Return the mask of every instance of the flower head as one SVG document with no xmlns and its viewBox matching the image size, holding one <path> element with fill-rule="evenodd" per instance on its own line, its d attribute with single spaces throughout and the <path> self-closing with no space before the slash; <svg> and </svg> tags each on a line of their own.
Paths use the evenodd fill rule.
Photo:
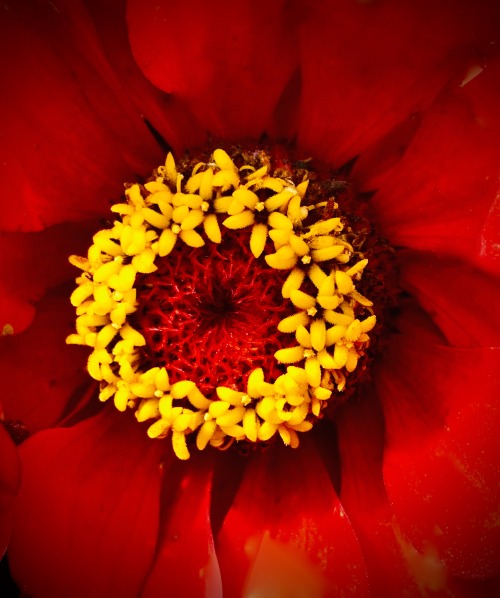
<svg viewBox="0 0 500 598">
<path fill-rule="evenodd" d="M 498 239 L 498 63 L 494 25 L 497 8 L 465 2 L 259 2 L 100 2 L 65 1 L 6 4 L 0 18 L 3 69 L 7 92 L 2 98 L 4 190 L 0 309 L 3 418 L 7 427 L 24 426 L 32 436 L 20 445 L 22 484 L 11 515 L 9 502 L 17 484 L 16 455 L 7 441 L 0 472 L 6 480 L 7 514 L 0 521 L 0 534 L 12 527 L 8 556 L 14 580 L 32 596 L 287 595 L 416 595 L 434 592 L 471 596 L 493 591 L 498 573 L 498 348 Z M 259 447 L 242 456 L 235 447 Z M 291 147 L 293 161 L 278 152 Z M 329 176 L 313 178 L 315 167 Z"/>
</svg>

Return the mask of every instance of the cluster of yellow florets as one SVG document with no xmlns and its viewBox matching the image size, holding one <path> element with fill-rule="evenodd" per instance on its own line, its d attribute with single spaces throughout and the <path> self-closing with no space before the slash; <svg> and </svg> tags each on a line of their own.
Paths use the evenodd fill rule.
<svg viewBox="0 0 500 598">
<path fill-rule="evenodd" d="M 111 228 L 96 233 L 86 258 L 72 256 L 69 260 L 83 271 L 70 298 L 77 311 L 76 334 L 69 335 L 67 343 L 89 345 L 88 372 L 101 383 L 100 400 L 113 398 L 116 409 L 134 408 L 138 421 L 154 420 L 148 430 L 149 437 L 156 438 L 171 435 L 175 454 L 182 459 L 189 458 L 186 436 L 195 432 L 197 448 L 226 446 L 231 441 L 266 441 L 278 433 L 285 444 L 296 447 L 299 442 L 297 433 L 308 431 L 335 389 L 342 392 L 348 373 L 353 372 L 369 341 L 368 333 L 376 323 L 373 314 L 360 321 L 356 316 L 358 305 L 370 310 L 372 303 L 356 291 L 355 285 L 367 263 L 342 236 L 343 225 L 340 218 L 320 219 L 307 226 L 309 213 L 325 205 L 305 201 L 309 181 L 305 178 L 297 185 L 287 177 L 272 176 L 266 164 L 259 168 L 244 164 L 239 170 L 225 151 L 217 149 L 209 162 L 196 164 L 189 179 L 184 181 L 170 153 L 154 179 L 143 186 L 133 185 L 126 190 L 127 201 L 111 207 L 118 217 Z M 221 226 L 233 230 L 251 227 L 250 248 L 256 259 L 260 257 L 272 241 L 275 250 L 263 256 L 270 268 L 290 271 L 282 289 L 283 298 L 290 301 L 293 313 L 279 322 L 278 331 L 295 335 L 297 345 L 276 351 L 275 358 L 287 368 L 275 381 L 266 380 L 261 367 L 249 374 L 246 390 L 217 386 L 212 399 L 203 395 L 193 380 L 182 380 L 171 384 L 166 366 L 141 370 L 141 349 L 146 342 L 142 334 L 131 326 L 126 318 L 136 310 L 137 299 L 135 285 L 137 273 L 154 273 L 158 258 L 166 258 L 179 241 L 193 248 L 222 241 Z M 315 294 L 302 291 L 308 281 L 312 282 Z"/>
</svg>

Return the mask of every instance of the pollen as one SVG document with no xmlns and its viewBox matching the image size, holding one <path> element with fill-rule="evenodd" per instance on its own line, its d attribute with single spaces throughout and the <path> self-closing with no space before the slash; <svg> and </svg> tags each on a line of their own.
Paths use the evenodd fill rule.
<svg viewBox="0 0 500 598">
<path fill-rule="evenodd" d="M 308 170 L 277 167 L 270 151 L 215 150 L 201 160 L 186 158 L 177 163 L 171 152 L 146 183 L 127 185 L 124 200 L 111 208 L 113 221 L 94 236 L 86 256 L 70 256 L 70 262 L 81 271 L 69 300 L 77 312 L 75 331 L 66 342 L 90 347 L 87 368 L 90 376 L 100 383 L 99 400 L 113 402 L 118 411 L 133 410 L 137 421 L 146 425 L 149 438 L 169 438 L 175 456 L 185 461 L 193 450 L 202 450 L 209 446 L 224 449 L 233 444 L 256 446 L 277 439 L 295 449 L 301 434 L 309 431 L 329 406 L 339 403 L 350 381 L 362 370 L 377 320 L 371 299 L 364 295 L 363 276 L 370 266 L 359 235 L 340 212 L 334 197 L 328 195 Z M 244 293 L 236 287 L 246 284 Z M 2 334 L 11 333 L 6 325 Z"/>
</svg>

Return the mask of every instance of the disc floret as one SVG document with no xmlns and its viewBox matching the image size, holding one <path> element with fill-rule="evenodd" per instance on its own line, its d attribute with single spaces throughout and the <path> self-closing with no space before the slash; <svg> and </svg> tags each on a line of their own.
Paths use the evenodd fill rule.
<svg viewBox="0 0 500 598">
<path fill-rule="evenodd" d="M 100 383 L 100 401 L 113 400 L 117 410 L 134 409 L 138 422 L 153 420 L 147 431 L 151 438 L 171 437 L 173 449 L 180 460 L 189 458 L 190 435 L 200 451 L 208 445 L 222 448 L 234 442 L 259 443 L 279 436 L 285 444 L 295 447 L 299 444 L 298 433 L 310 430 L 328 402 L 345 388 L 347 377 L 356 369 L 369 344 L 369 333 L 376 324 L 371 301 L 355 290 L 369 261 L 348 241 L 342 217 L 324 217 L 328 202 L 307 191 L 311 182 L 305 170 L 299 176 L 285 169 L 272 170 L 269 156 L 265 151 L 254 152 L 248 160 L 217 148 L 207 161 L 179 169 L 171 153 L 147 183 L 130 185 L 125 191 L 126 201 L 111 208 L 117 217 L 110 228 L 96 232 L 86 257 L 72 256 L 69 261 L 82 270 L 70 299 L 77 312 L 76 333 L 68 336 L 67 343 L 86 345 L 92 349 L 87 366 L 90 375 Z M 199 379 L 181 379 L 173 382 L 169 365 L 153 364 L 145 358 L 146 338 L 134 325 L 133 315 L 139 307 L 138 280 L 157 271 L 160 260 L 167 260 L 178 244 L 201 249 L 206 243 L 220 244 L 225 236 L 242 234 L 243 229 L 250 231 L 249 246 L 253 258 L 264 267 L 286 273 L 281 292 L 287 315 L 279 321 L 276 331 L 296 340 L 274 353 L 280 374 L 273 379 L 259 366 L 249 372 L 243 387 L 215 385 L 211 392 L 202 391 Z"/>
</svg>

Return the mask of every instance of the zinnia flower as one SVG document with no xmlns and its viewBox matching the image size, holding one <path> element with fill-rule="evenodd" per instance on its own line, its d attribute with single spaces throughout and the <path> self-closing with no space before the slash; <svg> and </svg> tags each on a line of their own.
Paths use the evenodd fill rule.
<svg viewBox="0 0 500 598">
<path fill-rule="evenodd" d="M 493 596 L 500 571 L 498 349 L 498 101 L 500 64 L 495 39 L 498 10 L 486 2 L 361 0 L 275 2 L 119 1 L 4 2 L 0 18 L 3 80 L 1 161 L 3 177 L 0 324 L 1 399 L 6 430 L 31 434 L 19 447 L 23 477 L 17 498 L 18 456 L 1 429 L 0 551 L 7 545 L 11 574 L 25 596 L 39 597 L 274 596 Z M 228 306 L 225 290 L 246 304 L 234 336 L 229 322 L 219 350 L 228 352 L 230 335 L 239 348 L 216 363 L 213 338 L 190 332 L 188 298 L 177 289 L 188 276 L 208 276 L 218 306 L 211 316 L 215 322 Z M 165 350 L 172 360 L 174 336 L 156 336 L 150 313 L 160 318 L 170 309 L 185 320 L 172 323 L 182 374 L 196 364 L 196 382 L 166 377 Z M 257 330 L 261 334 L 248 370 L 237 370 L 246 350 L 239 342 Z M 283 404 L 277 398 L 279 382 L 260 377 L 271 362 L 281 377 Z M 224 258 L 238 271 L 237 281 L 221 282 Z M 212 260 L 206 268 L 196 254 L 203 241 Z M 220 372 L 235 378 L 208 392 Z M 76 291 L 69 257 L 82 268 Z M 253 407 L 270 393 L 274 397 L 271 409 Z M 291 301 L 295 310 L 293 325 L 284 322 Z M 184 401 L 172 426 L 173 400 Z M 220 228 L 229 241 L 218 250 Z M 208 408 L 218 398 L 228 406 Z M 310 194 L 321 187 L 326 199 Z M 191 428 L 205 432 L 187 438 Z"/>
</svg>

